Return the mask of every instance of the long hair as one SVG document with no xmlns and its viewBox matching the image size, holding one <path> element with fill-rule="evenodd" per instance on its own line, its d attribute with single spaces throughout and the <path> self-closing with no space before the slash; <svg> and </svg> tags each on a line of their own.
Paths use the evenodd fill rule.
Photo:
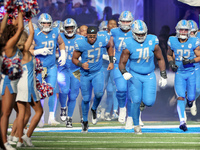
<svg viewBox="0 0 200 150">
<path fill-rule="evenodd" d="M 2 41 L 3 39 L 2 44 L 6 45 L 7 41 L 14 36 L 17 30 L 17 27 L 13 25 L 7 25 L 4 30 L 1 36 Z"/>
<path fill-rule="evenodd" d="M 8 40 L 14 36 L 17 30 L 17 27 L 13 25 L 7 25 L 4 30 L 2 34 L 0 36 L 0 56 L 2 52 L 4 47 L 5 47 L 6 44 Z"/>
<path fill-rule="evenodd" d="M 27 40 L 28 36 L 27 32 L 23 31 L 17 44 L 16 45 L 20 51 L 21 49 L 22 53 L 24 49 L 24 45 Z"/>
</svg>

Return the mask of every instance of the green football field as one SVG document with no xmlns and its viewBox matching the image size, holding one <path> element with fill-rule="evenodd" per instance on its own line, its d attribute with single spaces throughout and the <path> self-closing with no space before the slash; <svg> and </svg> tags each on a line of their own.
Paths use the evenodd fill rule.
<svg viewBox="0 0 200 150">
<path fill-rule="evenodd" d="M 183 132 L 178 128 L 179 124 L 178 122 L 145 122 L 144 121 L 145 125 L 142 129 L 143 135 L 135 135 L 133 130 L 125 130 L 123 125 L 122 125 L 116 121 L 111 122 L 99 122 L 95 126 L 90 123 L 88 133 L 81 133 L 81 127 L 80 123 L 74 123 L 73 125 L 74 127 L 70 129 L 65 128 L 64 124 L 54 127 L 46 125 L 42 128 L 36 128 L 36 129 L 32 137 L 32 141 L 35 146 L 34 148 L 26 147 L 20 149 L 37 150 L 53 150 L 51 149 L 58 150 L 68 149 L 83 150 L 118 150 L 141 149 L 141 150 L 148 149 L 200 149 L 200 122 L 188 122 L 188 132 Z"/>
</svg>

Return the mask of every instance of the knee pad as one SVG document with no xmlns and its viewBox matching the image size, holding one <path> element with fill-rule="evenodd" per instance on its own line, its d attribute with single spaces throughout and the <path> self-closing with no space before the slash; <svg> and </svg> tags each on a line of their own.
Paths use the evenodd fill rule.
<svg viewBox="0 0 200 150">
<path fill-rule="evenodd" d="M 95 93 L 95 97 L 96 99 L 100 99 L 103 95 L 103 92 L 97 92 L 99 93 Z"/>
<path fill-rule="evenodd" d="M 69 93 L 69 89 L 67 88 L 60 88 L 62 94 L 68 94 Z"/>
<path fill-rule="evenodd" d="M 71 101 L 75 101 L 78 95 L 76 94 L 70 94 L 70 99 Z"/>
</svg>

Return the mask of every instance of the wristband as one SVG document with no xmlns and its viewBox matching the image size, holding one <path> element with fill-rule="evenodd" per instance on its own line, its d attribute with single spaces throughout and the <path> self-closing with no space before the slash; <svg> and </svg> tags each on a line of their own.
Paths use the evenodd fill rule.
<svg viewBox="0 0 200 150">
<path fill-rule="evenodd" d="M 121 69 L 123 70 L 120 70 L 122 74 L 122 75 L 128 71 L 125 69 Z"/>
<path fill-rule="evenodd" d="M 84 64 L 79 61 L 77 65 L 77 66 L 82 67 L 82 64 Z"/>
<path fill-rule="evenodd" d="M 192 59 L 191 58 L 190 63 L 195 63 L 195 61 L 196 60 Z"/>
<path fill-rule="evenodd" d="M 172 66 L 174 63 L 174 61 L 169 61 L 169 65 Z"/>
<path fill-rule="evenodd" d="M 111 64 L 112 63 L 114 62 L 113 59 L 114 56 L 109 56 L 109 60 Z"/>
</svg>

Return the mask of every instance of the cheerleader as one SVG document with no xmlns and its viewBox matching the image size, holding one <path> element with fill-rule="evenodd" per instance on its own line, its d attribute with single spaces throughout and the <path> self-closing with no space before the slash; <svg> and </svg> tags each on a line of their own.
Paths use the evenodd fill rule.
<svg viewBox="0 0 200 150">
<path fill-rule="evenodd" d="M 20 75 L 11 73 L 13 76 L 6 75 L 2 74 L 1 86 L 2 102 L 2 109 L 1 126 L 1 130 L 2 140 L 6 149 L 12 150 L 16 150 L 7 142 L 7 130 L 9 121 L 9 117 L 11 113 L 16 96 L 17 91 L 17 87 L 18 79 L 14 80 L 10 80 L 12 79 L 15 79 L 16 76 L 14 75 Z M 5 44 L 3 50 L 5 53 L 5 58 L 9 58 L 10 60 L 19 59 L 21 58 L 19 49 L 16 47 L 16 43 L 17 43 L 20 37 L 23 30 L 23 18 L 22 13 L 20 9 L 18 9 L 18 27 L 17 27 L 13 25 L 7 25 L 4 30 L 2 35 L 1 36 L 2 39 Z M 15 69 L 14 72 L 16 71 Z"/>
<path fill-rule="evenodd" d="M 36 61 L 29 51 L 29 49 L 32 43 L 34 35 L 34 29 L 31 21 L 30 19 L 28 23 L 29 27 L 29 37 L 28 35 L 25 31 L 23 32 L 19 41 L 17 45 L 20 50 L 22 51 L 23 55 L 22 61 L 21 61 L 23 68 L 23 72 L 22 76 L 19 81 L 17 87 L 18 91 L 16 101 L 17 101 L 18 111 L 19 111 L 17 123 L 17 129 L 19 137 L 19 140 L 16 146 L 17 147 L 22 147 L 24 146 L 23 141 L 23 139 L 27 146 L 31 146 L 32 147 L 33 145 L 30 138 L 40 119 L 43 113 L 43 109 L 41 105 L 40 100 L 39 93 L 36 88 L 35 67 Z M 23 137 L 23 134 L 24 124 L 21 123 L 25 121 L 24 120 L 26 111 L 25 111 L 29 104 L 31 105 L 35 112 L 35 114 L 31 120 L 29 128 L 27 132 Z"/>
</svg>

